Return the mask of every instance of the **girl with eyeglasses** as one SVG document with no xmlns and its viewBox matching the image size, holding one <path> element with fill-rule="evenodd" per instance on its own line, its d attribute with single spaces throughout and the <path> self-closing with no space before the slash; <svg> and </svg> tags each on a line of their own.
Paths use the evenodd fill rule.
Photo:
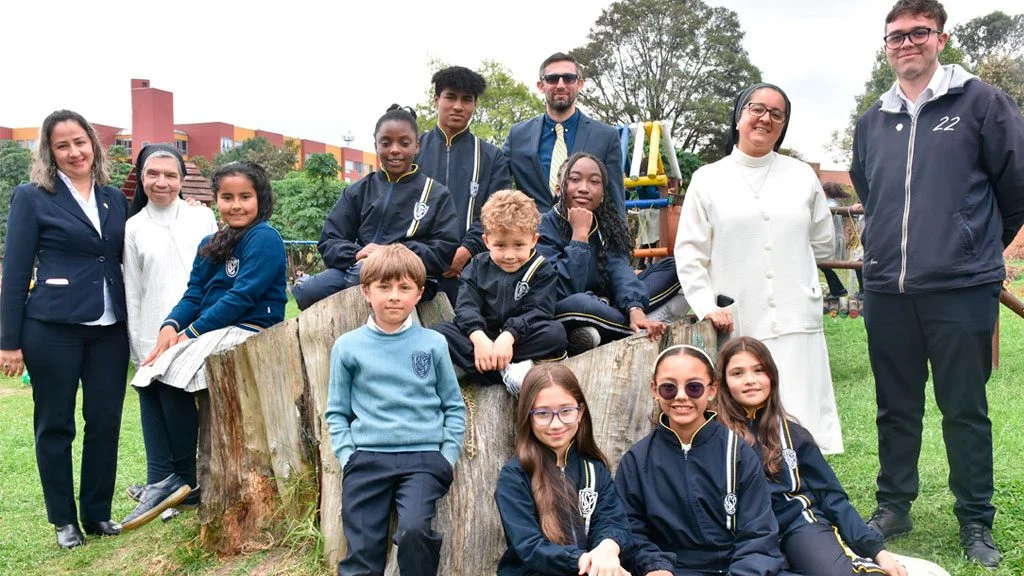
<svg viewBox="0 0 1024 576">
<path fill-rule="evenodd" d="M 778 545 L 778 532 L 758 454 L 720 422 L 707 406 L 717 392 L 712 360 L 703 350 L 686 344 L 666 348 L 657 359 L 650 389 L 656 401 L 653 432 L 635 444 L 621 459 L 614 481 L 629 518 L 635 547 L 624 558 L 626 567 L 637 576 L 701 576 L 717 574 L 752 576 L 773 576 L 785 573 Z"/>
<path fill-rule="evenodd" d="M 742 92 L 736 101 L 724 159 L 699 168 L 693 175 L 680 214 L 674 257 L 682 292 L 698 318 L 710 320 L 721 333 L 760 338 L 777 360 L 783 384 L 780 393 L 788 409 L 806 426 L 826 454 L 843 452 L 841 429 L 833 389 L 822 318 L 823 295 L 815 259 L 830 258 L 833 252 L 833 223 L 821 182 L 810 165 L 778 152 L 792 118 L 790 100 L 778 86 L 757 83 Z M 734 305 L 722 308 L 716 300 L 720 294 L 733 299 Z"/>
<path fill-rule="evenodd" d="M 620 565 L 619 557 L 631 544 L 629 526 L 607 467 L 607 460 L 594 441 L 592 424 L 578 380 L 571 370 L 562 364 L 547 363 L 534 366 L 525 376 L 517 410 L 516 455 L 504 466 L 499 475 L 495 496 L 508 547 L 500 561 L 497 572 L 500 576 L 551 575 L 629 576 Z"/>
<path fill-rule="evenodd" d="M 888 576 L 906 576 L 907 571 L 885 548 L 881 535 L 868 527 L 851 504 L 843 488 L 808 431 L 788 416 L 778 395 L 779 374 L 771 353 L 762 342 L 747 336 L 729 340 L 718 353 L 718 361 L 721 371 L 717 382 L 722 391 L 718 399 L 719 417 L 724 424 L 752 445 L 760 456 L 771 494 L 772 506 L 780 528 L 781 548 L 791 569 L 798 574 L 822 576 L 865 574 L 884 574 Z"/>
</svg>

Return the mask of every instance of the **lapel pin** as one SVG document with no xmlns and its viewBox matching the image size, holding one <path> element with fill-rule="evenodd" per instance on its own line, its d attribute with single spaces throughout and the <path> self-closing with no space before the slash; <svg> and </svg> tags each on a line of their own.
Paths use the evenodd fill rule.
<svg viewBox="0 0 1024 576">
<path fill-rule="evenodd" d="M 107 203 L 105 202 L 104 201 L 103 205 L 105 209 L 109 209 L 109 207 Z"/>
<path fill-rule="evenodd" d="M 904 126 L 902 125 L 904 124 L 900 123 L 896 125 L 896 129 L 898 132 L 902 131 Z"/>
</svg>

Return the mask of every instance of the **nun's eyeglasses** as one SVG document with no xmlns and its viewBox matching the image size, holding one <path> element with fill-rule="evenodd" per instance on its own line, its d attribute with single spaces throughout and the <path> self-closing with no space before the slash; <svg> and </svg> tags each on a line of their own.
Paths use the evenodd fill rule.
<svg viewBox="0 0 1024 576">
<path fill-rule="evenodd" d="M 775 108 L 767 108 L 764 104 L 752 102 L 748 102 L 745 106 L 751 116 L 758 118 L 762 117 L 768 111 L 771 121 L 777 124 L 783 124 L 786 120 L 786 113 L 782 110 Z"/>
</svg>

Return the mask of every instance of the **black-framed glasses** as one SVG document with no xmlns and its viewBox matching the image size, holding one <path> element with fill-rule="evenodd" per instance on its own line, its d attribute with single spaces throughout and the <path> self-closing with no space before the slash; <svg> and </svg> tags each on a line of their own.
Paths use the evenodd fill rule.
<svg viewBox="0 0 1024 576">
<path fill-rule="evenodd" d="M 555 74 L 544 74 L 541 78 L 545 83 L 551 86 L 556 86 L 561 79 L 567 85 L 573 85 L 577 83 L 579 79 L 579 74 L 571 73 Z"/>
<path fill-rule="evenodd" d="M 534 423 L 541 426 L 546 426 L 550 425 L 556 416 L 562 424 L 571 424 L 576 423 L 583 408 L 582 404 L 577 406 L 564 407 L 554 411 L 542 408 L 528 411 Z"/>
<path fill-rule="evenodd" d="M 761 118 L 767 111 L 772 122 L 780 125 L 786 121 L 786 112 L 777 108 L 769 108 L 763 104 L 754 102 L 749 102 L 744 106 L 753 117 Z"/>
<path fill-rule="evenodd" d="M 704 395 L 706 388 L 705 384 L 699 381 L 691 381 L 683 384 L 683 391 L 690 399 L 698 399 Z M 676 383 L 668 382 L 664 382 L 657 385 L 657 392 L 660 397 L 665 400 L 672 400 L 676 398 L 679 391 L 679 387 Z"/>
<path fill-rule="evenodd" d="M 942 34 L 942 30 L 937 30 L 925 27 L 919 27 L 905 33 L 897 32 L 886 35 L 883 39 L 886 47 L 889 49 L 898 49 L 903 45 L 905 40 L 909 38 L 913 45 L 920 45 L 926 43 L 932 33 L 938 34 Z"/>
</svg>

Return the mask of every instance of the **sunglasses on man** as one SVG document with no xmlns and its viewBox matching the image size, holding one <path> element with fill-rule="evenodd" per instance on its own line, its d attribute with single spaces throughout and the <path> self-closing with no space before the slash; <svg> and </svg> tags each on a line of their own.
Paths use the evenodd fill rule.
<svg viewBox="0 0 1024 576">
<path fill-rule="evenodd" d="M 556 86 L 561 79 L 566 85 L 575 85 L 579 79 L 579 74 L 571 73 L 555 74 L 544 74 L 541 78 L 547 85 Z"/>
</svg>

